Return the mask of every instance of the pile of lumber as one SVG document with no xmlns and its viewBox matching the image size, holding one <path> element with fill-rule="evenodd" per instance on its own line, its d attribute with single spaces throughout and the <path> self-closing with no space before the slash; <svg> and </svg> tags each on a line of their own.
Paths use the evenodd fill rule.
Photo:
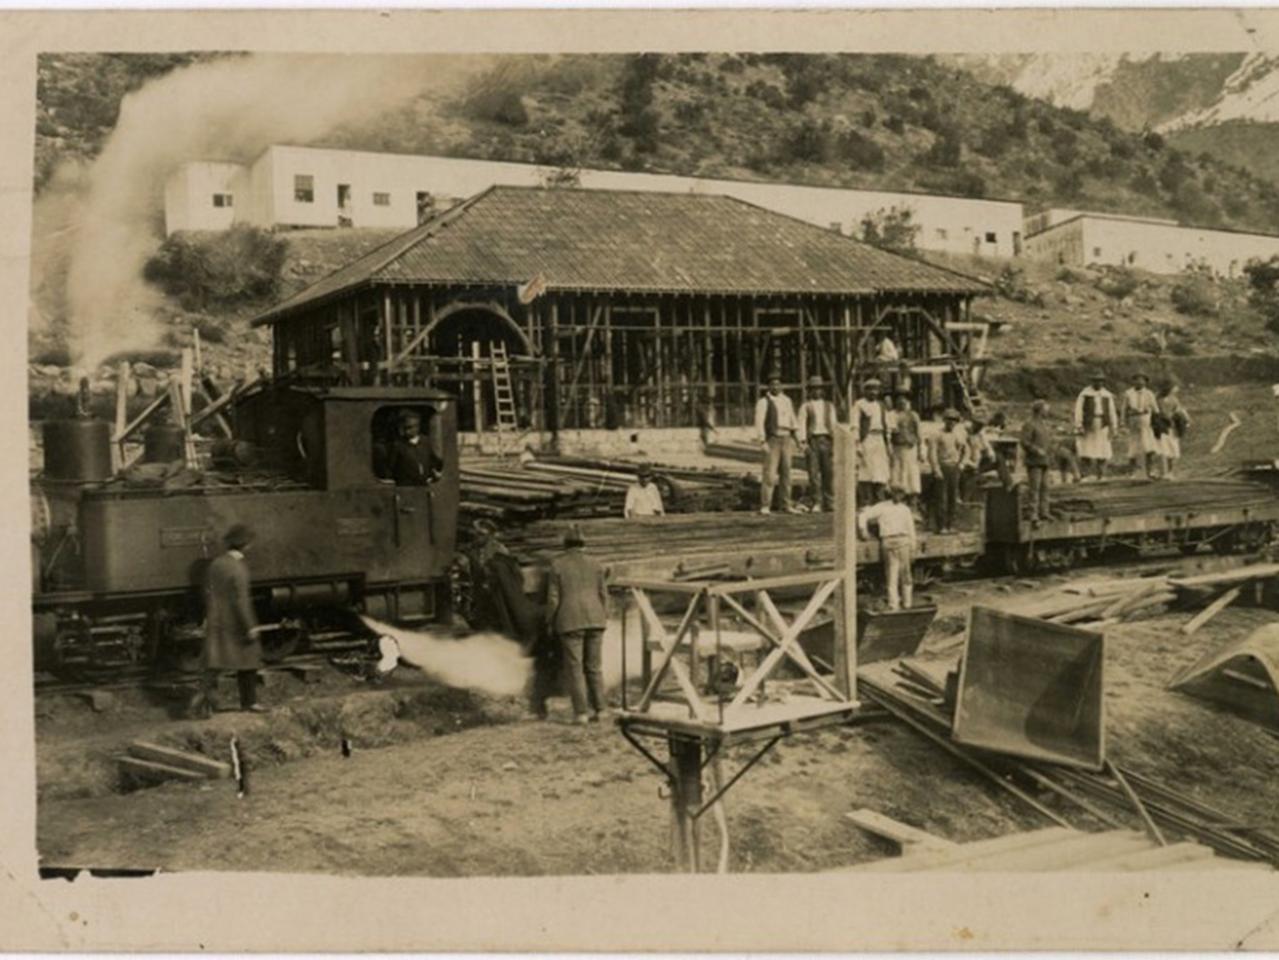
<svg viewBox="0 0 1279 960">
<path fill-rule="evenodd" d="M 1274 492 L 1261 485 L 1239 480 L 1187 479 L 1183 480 L 1115 480 L 1098 483 L 1083 483 L 1051 488 L 1049 498 L 1050 515 L 1055 519 L 1082 520 L 1103 517 L 1194 511 L 1201 512 L 1244 507 L 1272 501 Z"/>
<path fill-rule="evenodd" d="M 518 465 L 481 461 L 463 464 L 460 473 L 462 515 L 518 523 L 549 518 L 573 519 L 621 516 L 627 488 L 635 481 L 640 464 L 632 461 L 560 456 L 541 456 Z M 655 464 L 651 465 L 668 513 L 734 510 L 753 502 L 752 482 L 738 474 L 717 470 Z"/>
<path fill-rule="evenodd" d="M 1108 579 L 1078 582 L 1029 605 L 1019 606 L 1016 612 L 1057 623 L 1070 624 L 1086 629 L 1103 629 L 1118 623 L 1161 614 L 1171 609 L 1196 610 L 1181 628 L 1184 635 L 1192 634 L 1250 589 L 1256 588 L 1265 581 L 1279 576 L 1279 564 L 1254 564 L 1227 571 L 1188 576 L 1158 575 L 1124 579 Z"/>
</svg>

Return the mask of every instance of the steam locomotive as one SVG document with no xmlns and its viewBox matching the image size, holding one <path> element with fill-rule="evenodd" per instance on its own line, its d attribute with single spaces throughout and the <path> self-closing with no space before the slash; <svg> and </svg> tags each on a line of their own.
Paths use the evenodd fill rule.
<svg viewBox="0 0 1279 960">
<path fill-rule="evenodd" d="M 317 385 L 283 379 L 248 387 L 229 407 L 235 441 L 214 447 L 212 467 L 198 471 L 181 468 L 187 434 L 175 424 L 157 424 L 147 431 L 141 466 L 113 471 L 111 425 L 84 414 L 43 423 L 44 471 L 31 481 L 34 667 L 60 676 L 87 679 L 162 664 L 189 669 L 198 661 L 204 612 L 201 586 L 206 566 L 222 549 L 222 536 L 235 523 L 246 523 L 258 533 L 250 558 L 256 613 L 267 628 L 262 637 L 267 660 L 279 660 L 296 650 L 350 640 L 354 610 L 391 622 L 410 623 L 446 619 L 450 609 L 449 572 L 455 550 L 458 474 L 455 401 L 448 393 L 421 387 Z M 416 412 L 441 470 L 431 483 L 419 486 L 398 485 L 380 470 L 378 451 L 393 438 L 397 419 L 406 409 Z"/>
</svg>

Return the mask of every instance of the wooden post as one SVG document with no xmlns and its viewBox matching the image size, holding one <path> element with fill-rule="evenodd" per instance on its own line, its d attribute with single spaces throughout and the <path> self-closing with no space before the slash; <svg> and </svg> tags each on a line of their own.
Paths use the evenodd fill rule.
<svg viewBox="0 0 1279 960">
<path fill-rule="evenodd" d="M 471 344 L 472 374 L 472 392 L 477 443 L 484 431 L 484 412 L 483 391 L 480 373 L 482 361 L 481 343 L 477 340 L 473 340 Z M 489 372 L 492 373 L 492 360 L 490 351 Z"/>
<path fill-rule="evenodd" d="M 114 433 L 115 442 L 112 447 L 113 471 L 118 471 L 123 467 L 125 459 L 124 434 L 127 424 L 127 406 L 130 365 L 127 360 L 123 360 L 118 364 Z"/>
<path fill-rule="evenodd" d="M 197 372 L 203 370 L 202 361 L 201 340 L 198 327 L 192 327 L 193 343 L 194 368 Z"/>
<path fill-rule="evenodd" d="M 835 423 L 833 467 L 835 491 L 834 533 L 835 539 L 835 565 L 842 577 L 838 615 L 835 620 L 834 665 L 836 688 L 850 699 L 856 699 L 856 592 L 856 479 L 856 459 L 852 428 Z"/>
<path fill-rule="evenodd" d="M 698 822 L 690 814 L 701 806 L 702 799 L 701 780 L 701 742 L 668 735 L 668 746 L 670 754 L 671 794 L 672 808 L 676 829 L 676 858 L 677 868 L 696 873 L 700 871 L 700 859 Z"/>
</svg>

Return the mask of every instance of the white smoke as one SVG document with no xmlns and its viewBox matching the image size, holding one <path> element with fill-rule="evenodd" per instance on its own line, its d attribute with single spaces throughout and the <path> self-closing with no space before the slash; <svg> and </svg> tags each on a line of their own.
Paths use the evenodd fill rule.
<svg viewBox="0 0 1279 960">
<path fill-rule="evenodd" d="M 124 99 L 116 126 L 88 174 L 88 193 L 72 242 L 66 292 L 68 344 L 75 365 L 90 370 L 113 352 L 155 345 L 158 331 L 154 317 L 159 296 L 142 281 L 143 266 L 162 238 L 162 196 L 165 179 L 181 163 L 196 160 L 250 161 L 271 143 L 309 143 L 342 124 L 363 121 L 393 109 L 426 90 L 452 84 L 483 66 L 483 58 L 406 56 L 252 55 L 195 64 L 157 79 Z"/>
<path fill-rule="evenodd" d="M 500 635 L 492 633 L 477 633 L 461 639 L 443 638 L 427 632 L 412 631 L 392 626 L 368 617 L 361 617 L 366 625 L 379 635 L 391 637 L 397 644 L 400 658 L 446 686 L 483 692 L 496 696 L 517 696 L 524 690 L 531 676 L 532 660 L 525 655 L 520 645 Z"/>
</svg>

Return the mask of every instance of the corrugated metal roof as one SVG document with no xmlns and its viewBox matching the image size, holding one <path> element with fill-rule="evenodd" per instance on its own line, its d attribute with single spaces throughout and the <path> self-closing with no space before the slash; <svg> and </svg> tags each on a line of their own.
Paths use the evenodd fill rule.
<svg viewBox="0 0 1279 960">
<path fill-rule="evenodd" d="M 341 293 L 370 284 L 457 284 L 518 285 L 542 274 L 549 290 L 771 294 L 872 294 L 884 292 L 979 293 L 985 289 L 979 280 L 877 249 L 834 232 L 730 197 L 698 194 L 495 186 L 387 243 L 291 297 L 257 319 L 266 323 Z"/>
</svg>

